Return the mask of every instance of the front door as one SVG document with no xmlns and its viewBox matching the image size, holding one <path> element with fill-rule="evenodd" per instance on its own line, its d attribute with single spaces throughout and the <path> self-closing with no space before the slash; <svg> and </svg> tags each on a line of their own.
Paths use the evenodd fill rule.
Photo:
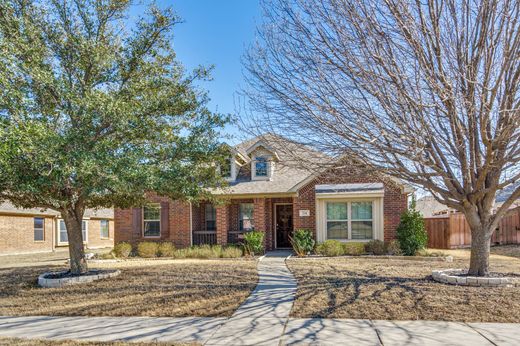
<svg viewBox="0 0 520 346">
<path fill-rule="evenodd" d="M 292 234 L 293 228 L 293 206 L 290 204 L 280 204 L 275 206 L 275 213 L 276 245 L 277 248 L 291 247 L 289 236 Z"/>
</svg>

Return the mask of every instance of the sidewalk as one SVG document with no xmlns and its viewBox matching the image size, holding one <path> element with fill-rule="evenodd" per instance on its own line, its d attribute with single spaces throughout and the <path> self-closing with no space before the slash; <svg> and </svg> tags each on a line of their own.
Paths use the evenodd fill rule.
<svg viewBox="0 0 520 346">
<path fill-rule="evenodd" d="M 289 318 L 296 290 L 296 281 L 284 263 L 288 253 L 280 252 L 271 252 L 258 264 L 259 276 L 259 283 L 252 293 L 230 318 L 207 318 L 197 317 L 175 318 L 131 317 L 55 317 L 41 316 L 19 317 L 0 317 L 0 337 L 13 337 L 62 340 L 71 339 L 94 341 L 128 341 L 193 342 L 207 345 L 364 345 L 520 345 L 520 324 L 482 323 L 468 323 L 433 321 L 385 321 L 334 319 L 305 319 Z"/>
<path fill-rule="evenodd" d="M 250 319 L 236 320 L 236 330 L 231 329 L 230 319 L 222 318 L 159 318 L 137 317 L 58 317 L 34 316 L 32 317 L 0 317 L 0 337 L 12 337 L 61 340 L 72 339 L 87 341 L 127 341 L 194 342 L 206 345 L 223 344 L 224 339 L 227 345 L 382 345 L 388 346 L 406 345 L 520 345 L 520 324 L 482 323 L 466 323 L 431 321 L 385 321 L 330 319 L 288 319 L 280 338 L 278 319 L 269 319 L 260 320 Z M 247 324 L 250 334 L 245 333 Z M 262 335 L 262 340 L 258 340 L 258 335 Z M 226 335 L 226 340 L 221 335 Z"/>
</svg>

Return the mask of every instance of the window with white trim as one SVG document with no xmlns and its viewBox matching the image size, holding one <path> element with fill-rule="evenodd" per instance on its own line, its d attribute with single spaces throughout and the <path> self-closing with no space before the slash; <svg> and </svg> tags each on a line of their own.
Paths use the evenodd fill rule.
<svg viewBox="0 0 520 346">
<path fill-rule="evenodd" d="M 355 201 L 350 202 L 326 202 L 326 223 L 327 239 L 350 240 L 366 240 L 373 239 L 374 230 L 373 211 L 373 201 Z"/>
<path fill-rule="evenodd" d="M 206 204 L 205 207 L 205 220 L 206 230 L 208 231 L 212 231 L 216 230 L 216 209 L 213 204 Z"/>
<path fill-rule="evenodd" d="M 254 204 L 252 203 L 241 203 L 239 206 L 240 210 L 239 211 L 239 230 L 242 231 L 250 231 L 254 229 Z"/>
<path fill-rule="evenodd" d="M 161 219 L 160 221 L 161 213 L 161 208 L 160 204 L 150 204 L 143 207 L 143 237 L 160 237 L 161 225 Z"/>
<path fill-rule="evenodd" d="M 255 161 L 255 176 L 258 177 L 267 177 L 268 175 L 268 162 L 267 158 L 263 157 L 257 157 Z"/>
<path fill-rule="evenodd" d="M 44 229 L 45 219 L 43 218 L 34 217 L 34 240 L 35 242 L 39 242 L 44 241 Z"/>
<path fill-rule="evenodd" d="M 220 166 L 220 173 L 223 178 L 230 179 L 232 178 L 232 166 L 233 162 L 231 157 L 229 157 L 224 160 L 224 164 Z"/>
<path fill-rule="evenodd" d="M 64 221 L 65 220 L 60 219 L 59 221 L 58 232 L 58 242 L 61 243 L 68 243 L 68 237 L 66 225 Z M 86 220 L 82 220 L 82 234 L 83 242 L 87 242 L 87 224 Z"/>
<path fill-rule="evenodd" d="M 100 220 L 100 238 L 103 239 L 108 239 L 109 237 L 109 220 Z"/>
</svg>

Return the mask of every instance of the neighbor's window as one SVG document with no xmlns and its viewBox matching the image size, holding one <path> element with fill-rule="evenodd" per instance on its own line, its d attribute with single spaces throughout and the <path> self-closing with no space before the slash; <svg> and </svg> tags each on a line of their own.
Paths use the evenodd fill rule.
<svg viewBox="0 0 520 346">
<path fill-rule="evenodd" d="M 254 204 L 252 203 L 243 203 L 238 207 L 240 208 L 239 213 L 239 229 L 242 231 L 249 231 L 254 229 Z"/>
<path fill-rule="evenodd" d="M 257 157 L 255 163 L 255 175 L 258 177 L 266 177 L 268 174 L 268 162 L 266 158 L 262 157 Z"/>
<path fill-rule="evenodd" d="M 348 203 L 343 203 L 331 202 L 327 204 L 327 239 L 348 239 Z"/>
<path fill-rule="evenodd" d="M 160 204 L 149 204 L 143 208 L 143 233 L 144 237 L 160 237 L 160 222 L 161 208 Z"/>
<path fill-rule="evenodd" d="M 216 230 L 216 209 L 213 204 L 206 204 L 205 207 L 205 216 L 206 230 L 208 231 L 212 231 Z"/>
<path fill-rule="evenodd" d="M 231 178 L 231 171 L 232 173 L 231 167 L 232 163 L 232 159 L 230 157 L 225 160 L 223 165 L 220 168 L 220 172 L 222 177 L 227 178 Z"/>
<path fill-rule="evenodd" d="M 66 243 L 68 242 L 68 238 L 66 226 L 64 220 L 59 220 L 59 242 L 62 243 Z M 87 238 L 87 224 L 85 220 L 83 220 L 82 223 L 82 233 L 83 241 L 86 242 Z"/>
<path fill-rule="evenodd" d="M 34 218 L 34 241 L 44 241 L 44 218 Z"/>
<path fill-rule="evenodd" d="M 109 221 L 107 220 L 100 220 L 100 237 L 103 238 L 109 238 Z"/>
<path fill-rule="evenodd" d="M 373 203 L 370 201 L 361 201 L 359 202 L 330 202 L 326 203 L 327 231 L 327 239 L 340 239 L 344 240 L 348 239 L 357 240 L 365 240 L 373 238 Z"/>
</svg>

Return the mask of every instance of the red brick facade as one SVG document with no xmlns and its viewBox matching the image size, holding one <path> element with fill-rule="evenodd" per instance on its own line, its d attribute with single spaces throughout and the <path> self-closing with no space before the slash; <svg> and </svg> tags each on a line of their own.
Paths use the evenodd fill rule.
<svg viewBox="0 0 520 346">
<path fill-rule="evenodd" d="M 395 230 L 399 222 L 401 213 L 407 209 L 407 195 L 402 191 L 402 187 L 390 180 L 382 181 L 379 177 L 364 173 L 360 174 L 346 168 L 340 171 L 324 174 L 303 186 L 291 197 L 256 197 L 248 199 L 235 199 L 231 197 L 226 205 L 216 206 L 216 220 L 215 243 L 225 245 L 231 239 L 241 239 L 234 237 L 239 231 L 239 203 L 254 203 L 254 228 L 266 232 L 265 241 L 267 249 L 273 249 L 275 245 L 275 228 L 274 211 L 276 203 L 291 203 L 293 207 L 293 229 L 306 228 L 316 232 L 316 207 L 315 184 L 324 184 L 367 183 L 384 182 L 383 212 L 384 216 L 384 240 L 390 240 L 395 239 Z M 188 202 L 172 201 L 167 198 L 151 194 L 150 202 L 161 203 L 161 236 L 157 238 L 144 238 L 142 232 L 142 209 L 138 208 L 122 210 L 115 209 L 115 242 L 128 241 L 134 243 L 138 241 L 148 240 L 155 241 L 173 241 L 177 247 L 183 247 L 191 245 L 191 231 L 205 231 L 205 204 L 191 206 Z M 300 216 L 300 210 L 310 210 L 310 216 Z"/>
<path fill-rule="evenodd" d="M 191 226 L 191 208 L 189 202 L 179 201 L 173 201 L 168 198 L 151 194 L 148 198 L 151 203 L 159 203 L 161 207 L 161 230 L 160 237 L 146 238 L 143 234 L 143 219 L 142 208 L 120 209 L 115 209 L 114 213 L 115 223 L 115 244 L 124 241 L 134 243 L 147 240 L 154 241 L 173 241 L 177 247 L 186 247 L 191 245 L 191 236 L 190 232 Z"/>
</svg>

